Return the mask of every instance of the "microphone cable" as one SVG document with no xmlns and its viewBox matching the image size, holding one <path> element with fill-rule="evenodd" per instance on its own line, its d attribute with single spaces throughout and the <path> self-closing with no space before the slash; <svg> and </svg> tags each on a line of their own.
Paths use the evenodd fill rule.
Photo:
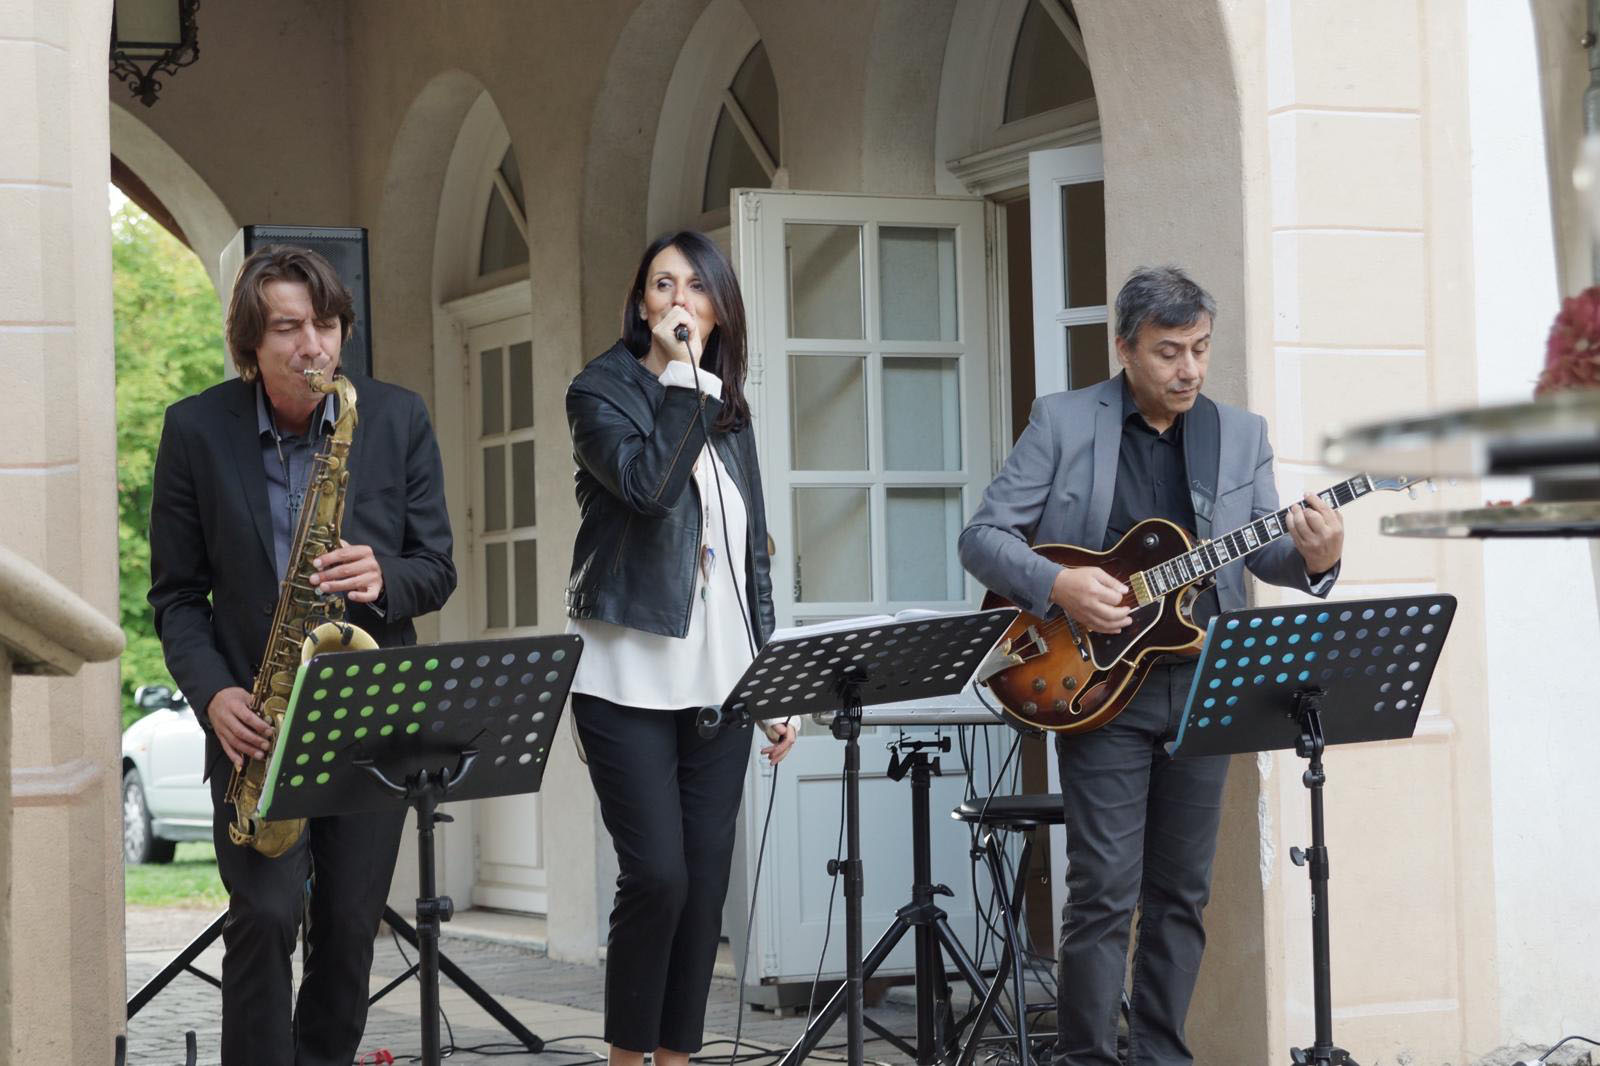
<svg viewBox="0 0 1600 1066">
<path fill-rule="evenodd" d="M 724 493 L 716 454 L 705 412 L 705 394 L 702 390 L 697 359 L 688 342 L 688 327 L 680 324 L 674 331 L 674 337 L 683 344 L 694 377 L 698 417 L 704 438 L 704 448 L 711 453 L 709 459 L 717 494 L 728 574 L 734 591 L 752 660 L 758 655 L 749 612 L 742 595 L 740 576 L 734 570 Z M 737 1063 L 742 1044 L 742 1028 L 745 1012 L 744 990 L 750 952 L 756 898 L 764 865 L 765 851 L 775 803 L 778 780 L 778 763 L 771 763 L 772 776 L 750 893 L 742 959 L 737 975 L 736 993 L 738 1004 L 735 1040 L 727 1061 L 732 1066 Z"/>
</svg>

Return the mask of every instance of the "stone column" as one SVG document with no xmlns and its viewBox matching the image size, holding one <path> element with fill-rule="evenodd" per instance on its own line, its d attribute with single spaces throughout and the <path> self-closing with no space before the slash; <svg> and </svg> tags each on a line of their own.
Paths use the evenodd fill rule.
<svg viewBox="0 0 1600 1066">
<path fill-rule="evenodd" d="M 13 1030 L 3 1051 L 14 1062 L 109 1062 L 114 1035 L 123 1028 L 124 970 L 122 940 L 117 671 L 114 662 L 79 669 L 82 662 L 114 659 L 121 647 L 117 610 L 114 362 L 112 346 L 108 200 L 109 163 L 107 73 L 111 0 L 0 0 L 0 94 L 7 102 L 6 136 L 0 140 L 0 231 L 7 235 L 8 260 L 0 278 L 0 384 L 7 402 L 0 430 L 0 539 L 7 549 L 0 593 L 0 643 L 10 644 L 17 672 L 9 748 L 12 875 L 2 951 L 18 981 L 4 988 Z M 17 654 L 19 633 L 37 646 L 26 656 Z"/>
</svg>

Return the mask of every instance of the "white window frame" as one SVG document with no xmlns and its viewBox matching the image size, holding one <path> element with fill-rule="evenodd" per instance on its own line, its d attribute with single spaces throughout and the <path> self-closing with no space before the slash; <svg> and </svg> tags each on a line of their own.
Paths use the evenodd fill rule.
<svg viewBox="0 0 1600 1066">
<path fill-rule="evenodd" d="M 1015 47 L 1029 0 L 958 0 L 941 82 L 936 139 L 937 158 L 944 161 L 935 183 L 939 193 L 1003 194 L 1027 185 L 1029 152 L 1100 141 L 1100 125 L 1097 101 L 1090 98 L 1006 124 L 1004 120 L 1006 95 Z M 1039 0 L 1070 45 L 1088 65 L 1086 46 L 1059 0 Z"/>
<path fill-rule="evenodd" d="M 1098 144 L 1031 152 L 1029 157 L 1030 173 L 1029 187 L 1034 325 L 1035 396 L 1041 396 L 1069 388 L 1069 368 L 1064 331 L 1067 326 L 1108 323 L 1110 310 L 1106 304 L 1066 306 L 1064 302 L 1065 255 L 1062 245 L 1064 222 L 1061 199 L 1062 186 L 1104 180 L 1103 154 Z M 1054 299 L 1044 300 L 1040 294 L 1050 294 Z"/>
</svg>

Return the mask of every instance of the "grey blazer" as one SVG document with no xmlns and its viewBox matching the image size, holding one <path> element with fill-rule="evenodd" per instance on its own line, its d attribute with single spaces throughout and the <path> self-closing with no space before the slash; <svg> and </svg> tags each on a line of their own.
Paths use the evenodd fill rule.
<svg viewBox="0 0 1600 1066">
<path fill-rule="evenodd" d="M 1095 386 L 1047 395 L 1034 402 L 1029 423 L 959 538 L 960 562 L 979 582 L 1034 615 L 1045 616 L 1051 607 L 1049 594 L 1060 567 L 1030 550 L 1034 544 L 1067 544 L 1098 550 L 1106 535 L 1118 465 L 1122 424 L 1121 382 L 1116 377 Z M 1263 417 L 1220 403 L 1220 460 L 1214 500 L 1192 489 L 1200 540 L 1226 533 L 1279 508 L 1266 421 Z M 1338 565 L 1313 585 L 1297 550 L 1286 536 L 1217 572 L 1218 603 L 1224 611 L 1246 606 L 1244 566 L 1264 581 L 1325 597 L 1338 575 Z"/>
</svg>

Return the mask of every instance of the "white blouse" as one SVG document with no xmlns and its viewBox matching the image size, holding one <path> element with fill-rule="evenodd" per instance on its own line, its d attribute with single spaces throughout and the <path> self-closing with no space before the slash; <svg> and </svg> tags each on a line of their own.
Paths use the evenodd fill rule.
<svg viewBox="0 0 1600 1066">
<path fill-rule="evenodd" d="M 745 585 L 747 512 L 745 501 L 714 447 L 707 443 L 694 463 L 693 479 L 700 503 L 702 535 L 695 570 L 688 630 L 684 638 L 660 635 L 594 619 L 569 619 L 567 632 L 582 635 L 584 646 L 571 690 L 630 707 L 670 710 L 721 704 L 753 659 L 745 622 L 749 591 Z M 659 378 L 664 386 L 694 388 L 694 376 L 688 364 L 674 359 Z M 721 379 L 701 368 L 698 376 L 703 393 L 721 399 Z"/>
</svg>

